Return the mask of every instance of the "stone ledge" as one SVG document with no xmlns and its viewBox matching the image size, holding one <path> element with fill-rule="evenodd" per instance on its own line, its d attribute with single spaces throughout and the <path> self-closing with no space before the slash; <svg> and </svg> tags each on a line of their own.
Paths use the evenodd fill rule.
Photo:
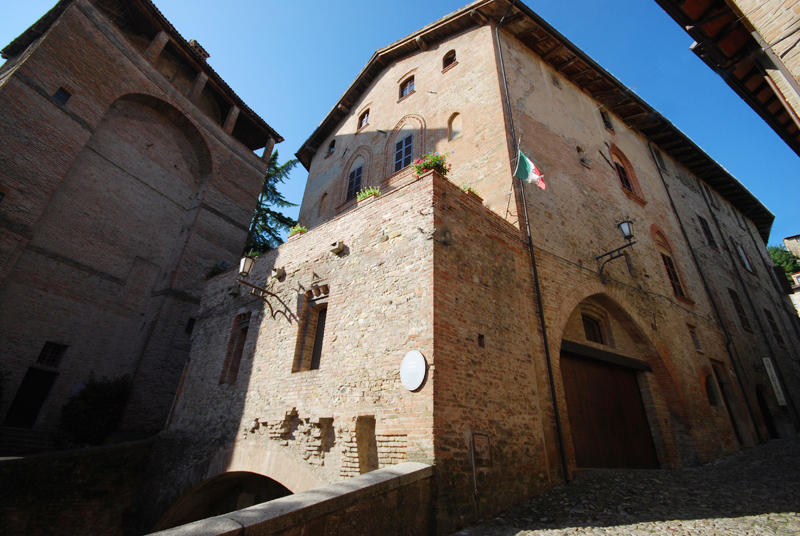
<svg viewBox="0 0 800 536">
<path fill-rule="evenodd" d="M 268 534 L 286 529 L 321 517 L 391 491 L 431 477 L 433 473 L 433 467 L 419 462 L 406 462 L 307 491 L 274 500 L 220 516 L 214 517 L 155 533 L 161 536 L 204 535 Z"/>
</svg>

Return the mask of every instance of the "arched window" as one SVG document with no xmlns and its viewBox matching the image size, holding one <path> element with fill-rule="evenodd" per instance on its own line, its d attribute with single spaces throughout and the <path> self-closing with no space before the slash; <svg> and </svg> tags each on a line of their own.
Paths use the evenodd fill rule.
<svg viewBox="0 0 800 536">
<path fill-rule="evenodd" d="M 410 76 L 410 77 L 404 80 L 400 85 L 399 98 L 401 99 L 413 93 L 414 91 L 414 76 Z"/>
<path fill-rule="evenodd" d="M 451 117 L 448 123 L 448 130 L 449 134 L 448 139 L 451 141 L 455 139 L 460 138 L 463 134 L 463 128 L 461 114 L 455 112 Z"/>
<path fill-rule="evenodd" d="M 628 158 L 613 143 L 610 147 L 611 159 L 623 191 L 633 196 L 636 201 L 644 202 L 644 197 L 633 167 Z"/>
<path fill-rule="evenodd" d="M 669 242 L 661 232 L 655 232 L 654 239 L 674 295 L 680 298 L 687 298 L 680 276 L 678 268 L 671 248 Z"/>
<path fill-rule="evenodd" d="M 456 64 L 456 50 L 452 50 L 447 52 L 443 58 L 443 70 L 451 66 Z"/>
<path fill-rule="evenodd" d="M 334 153 L 335 147 L 335 139 L 332 139 L 328 147 L 327 156 L 328 156 Z"/>
<path fill-rule="evenodd" d="M 585 336 L 588 341 L 594 342 L 600 344 L 605 344 L 605 339 L 603 335 L 603 331 L 599 320 L 591 316 L 584 314 L 581 315 Z"/>
<path fill-rule="evenodd" d="M 318 214 L 318 216 L 322 216 L 324 213 L 326 209 L 327 203 L 327 193 L 323 193 L 319 203 Z"/>
<path fill-rule="evenodd" d="M 365 127 L 369 124 L 369 109 L 368 109 L 363 112 L 359 118 L 358 125 L 358 130 L 360 130 Z"/>
<path fill-rule="evenodd" d="M 349 172 L 345 202 L 348 201 L 356 197 L 357 193 L 361 189 L 363 174 L 364 176 L 364 159 L 359 156 L 352 165 Z"/>
</svg>

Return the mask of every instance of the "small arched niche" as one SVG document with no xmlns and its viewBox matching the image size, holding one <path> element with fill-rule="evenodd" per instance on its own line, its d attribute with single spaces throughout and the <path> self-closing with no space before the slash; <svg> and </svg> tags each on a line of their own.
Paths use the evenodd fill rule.
<svg viewBox="0 0 800 536">
<path fill-rule="evenodd" d="M 447 68 L 456 64 L 456 50 L 451 50 L 447 52 L 443 58 L 443 70 L 447 69 Z"/>
<path fill-rule="evenodd" d="M 448 140 L 452 141 L 463 136 L 463 126 L 462 115 L 456 111 L 450 118 L 448 122 Z"/>
</svg>

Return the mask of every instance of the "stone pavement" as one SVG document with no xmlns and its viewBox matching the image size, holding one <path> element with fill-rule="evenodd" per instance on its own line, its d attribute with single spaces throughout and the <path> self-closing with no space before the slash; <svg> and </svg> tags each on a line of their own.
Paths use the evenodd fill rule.
<svg viewBox="0 0 800 536">
<path fill-rule="evenodd" d="M 699 467 L 670 470 L 595 470 L 583 472 L 572 484 L 559 486 L 549 492 L 492 519 L 455 533 L 454 536 L 517 536 L 578 534 L 629 535 L 661 534 L 668 535 L 700 534 L 706 535 L 800 535 L 800 441 L 793 439 L 770 442 Z"/>
</svg>

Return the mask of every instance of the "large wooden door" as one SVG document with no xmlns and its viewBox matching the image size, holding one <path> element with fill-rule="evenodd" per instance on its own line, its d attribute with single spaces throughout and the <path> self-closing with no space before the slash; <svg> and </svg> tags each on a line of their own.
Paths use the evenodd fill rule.
<svg viewBox="0 0 800 536">
<path fill-rule="evenodd" d="M 651 432 L 634 370 L 599 361 L 561 354 L 561 369 L 576 457 L 577 466 L 583 468 L 655 468 L 659 467 Z"/>
</svg>

